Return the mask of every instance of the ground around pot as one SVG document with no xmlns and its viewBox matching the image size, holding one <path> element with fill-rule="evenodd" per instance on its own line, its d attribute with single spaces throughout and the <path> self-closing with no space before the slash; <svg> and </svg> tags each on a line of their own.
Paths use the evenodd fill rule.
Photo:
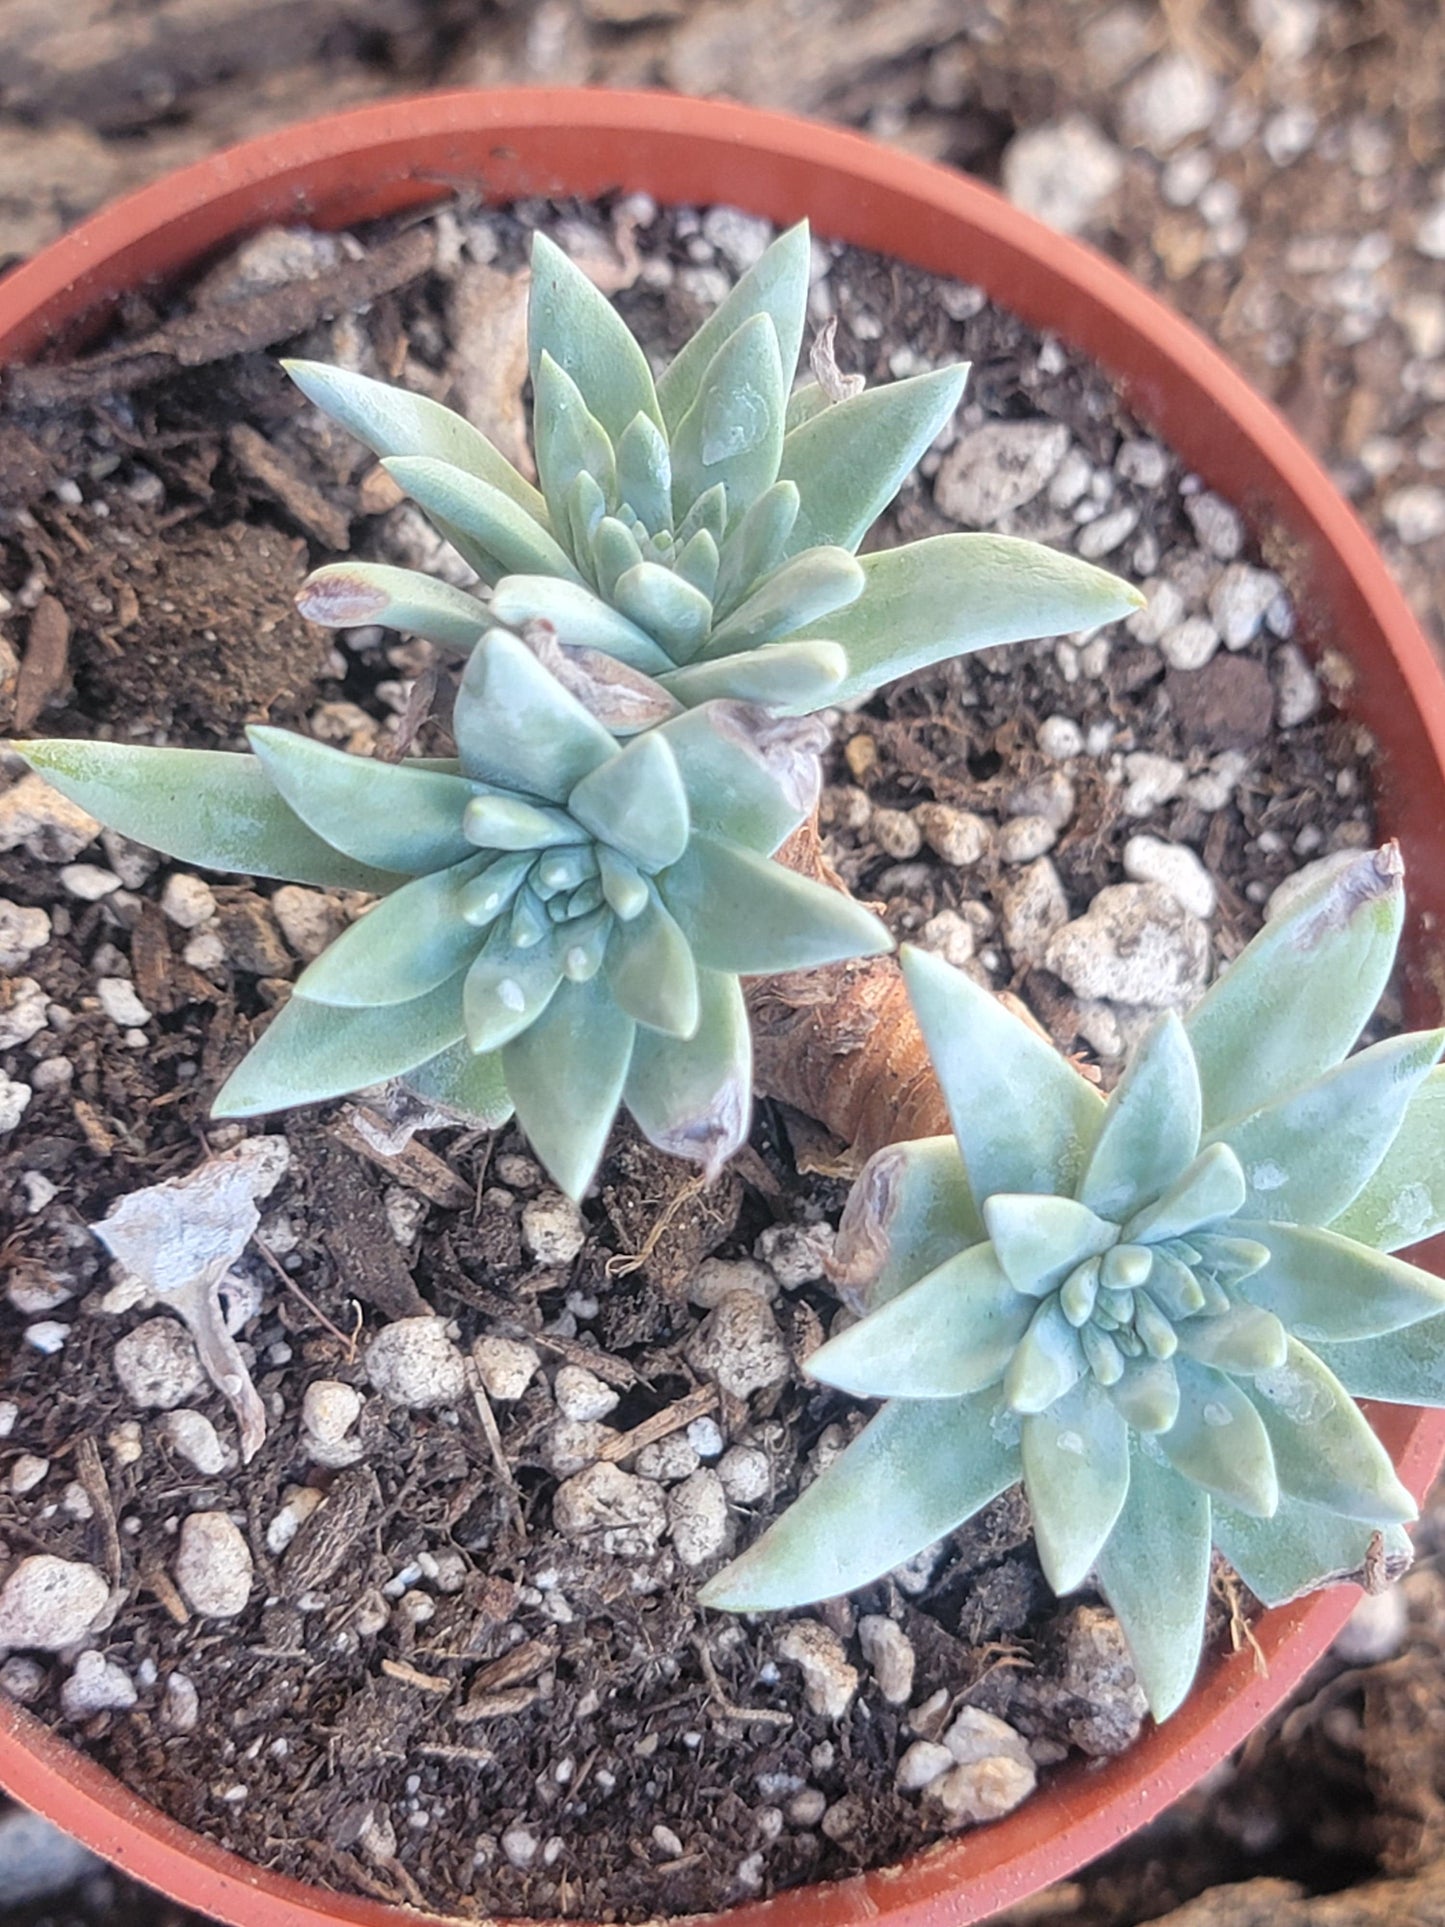
<svg viewBox="0 0 1445 1927">
<path fill-rule="evenodd" d="M 762 1104 L 750 1151 L 712 1188 L 622 1136 L 582 1213 L 549 1190 L 518 1136 L 436 1131 L 383 1099 L 241 1128 L 207 1124 L 205 1103 L 302 962 L 359 908 L 340 895 L 197 876 L 105 834 L 16 770 L 0 804 L 6 954 L 3 1163 L 19 1263 L 0 1322 L 0 1537 L 12 1555 L 52 1552 L 92 1567 L 125 1603 L 78 1657 L 11 1656 L 0 1683 L 183 1822 L 273 1866 L 384 1898 L 464 1911 L 627 1917 L 694 1910 L 896 1859 L 945 1831 L 1001 1812 L 1065 1757 L 1104 1758 L 1135 1737 L 1143 1708 L 1110 1616 L 1094 1601 L 1049 1598 L 1016 1495 L 859 1600 L 757 1623 L 697 1615 L 692 1589 L 843 1446 L 861 1416 L 799 1371 L 838 1313 L 822 1276 L 849 1158 L 805 1119 Z M 818 244 L 812 321 L 836 318 L 839 364 L 879 381 L 962 357 L 975 363 L 966 405 L 902 493 L 880 539 L 983 526 L 1054 541 L 1145 582 L 1150 607 L 1117 631 L 969 658 L 840 718 L 822 817 L 840 873 L 905 933 L 1022 1000 L 1106 1081 L 1153 1010 L 1189 1001 L 1256 928 L 1270 894 L 1305 863 L 1369 840 L 1368 741 L 1329 705 L 1330 655 L 1312 668 L 1294 642 L 1288 585 L 1247 544 L 1240 520 L 1124 415 L 1103 379 L 962 287 Z M 273 362 L 282 344 L 455 399 L 510 452 L 524 447 L 523 263 L 528 229 L 545 223 L 663 354 L 685 337 L 768 240 L 766 226 L 728 209 L 666 215 L 637 198 L 603 208 L 460 212 L 360 239 L 268 235 L 210 273 L 183 321 L 190 367 L 176 369 L 176 315 L 136 309 L 122 341 L 75 365 L 18 374 L 3 423 L 4 590 L 26 633 L 5 690 L 19 728 L 226 746 L 263 715 L 366 753 L 440 747 L 428 651 L 373 630 L 331 639 L 290 610 L 308 548 L 454 566 L 366 456 L 301 404 Z M 163 1308 L 117 1292 L 88 1226 L 116 1200 L 267 1139 L 261 1231 L 233 1272 L 227 1305 L 269 1417 L 267 1445 L 240 1469 L 232 1417 Z M 1245 1636 L 1247 1601 L 1222 1577 L 1215 1636 Z"/>
</svg>

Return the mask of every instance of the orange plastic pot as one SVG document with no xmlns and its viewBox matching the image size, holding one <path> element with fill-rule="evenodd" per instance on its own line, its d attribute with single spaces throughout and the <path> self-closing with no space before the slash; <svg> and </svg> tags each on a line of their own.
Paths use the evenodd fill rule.
<svg viewBox="0 0 1445 1927">
<path fill-rule="evenodd" d="M 658 95 L 520 89 L 395 100 L 265 136 L 182 171 L 99 213 L 0 284 L 0 364 L 62 354 L 98 331 L 122 290 L 182 277 L 249 230 L 277 221 L 337 227 L 438 201 L 463 188 L 495 203 L 522 196 L 644 190 L 664 203 L 732 203 L 785 223 L 807 215 L 816 231 L 984 286 L 994 299 L 1086 352 L 1119 381 L 1140 416 L 1286 556 L 1305 641 L 1329 639 L 1354 670 L 1348 705 L 1384 750 L 1378 800 L 1382 823 L 1404 846 L 1411 892 L 1406 995 L 1412 1022 L 1439 1023 L 1445 982 L 1440 933 L 1445 910 L 1445 681 L 1365 530 L 1288 427 L 1196 332 L 1103 258 L 1029 220 L 975 182 L 843 132 L 741 107 Z M 1063 1770 L 1013 1816 L 884 1870 L 730 1910 L 727 1927 L 849 1927 L 866 1918 L 898 1927 L 968 1927 L 1116 1845 L 1224 1759 L 1292 1689 L 1341 1627 L 1359 1594 L 1343 1587 L 1264 1615 L 1255 1626 L 1267 1672 L 1247 1653 L 1209 1660 L 1183 1709 L 1100 1770 Z M 165 1818 L 0 1696 L 0 1784 L 137 1878 L 236 1927 L 399 1927 L 435 1917 L 338 1895 L 255 1868 Z M 1372 1415 L 1409 1488 L 1421 1496 L 1445 1451 L 1445 1414 L 1379 1407 Z"/>
</svg>

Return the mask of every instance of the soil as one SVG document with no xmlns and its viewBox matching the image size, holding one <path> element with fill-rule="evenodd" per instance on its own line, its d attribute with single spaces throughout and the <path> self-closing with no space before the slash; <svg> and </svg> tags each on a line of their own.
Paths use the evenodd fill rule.
<svg viewBox="0 0 1445 1927">
<path fill-rule="evenodd" d="M 686 1566 L 678 1484 L 741 1444 L 766 1455 L 766 1493 L 729 1509 L 727 1542 L 749 1540 L 862 1422 L 848 1401 L 811 1386 L 798 1368 L 838 1313 L 820 1272 L 787 1286 L 759 1273 L 785 1363 L 744 1397 L 699 1363 L 710 1317 L 703 1260 L 745 1264 L 787 1225 L 825 1245 L 844 1193 L 842 1149 L 767 1102 L 738 1168 L 709 1190 L 623 1134 L 563 1256 L 538 1226 L 558 1208 L 517 1134 L 430 1133 L 406 1145 L 362 1105 L 282 1119 L 291 1163 L 233 1293 L 271 1435 L 247 1472 L 201 1476 L 127 1399 L 112 1364 L 115 1339 L 141 1317 L 102 1309 L 107 1267 L 84 1226 L 138 1187 L 183 1174 L 242 1135 L 207 1123 L 205 1105 L 297 967 L 271 889 L 218 880 L 211 961 L 159 907 L 171 867 L 110 837 L 81 855 L 116 878 L 95 900 L 22 845 L 0 859 L 0 893 L 49 912 L 54 935 L 26 964 L 49 1002 L 47 1026 L 3 1061 L 35 1094 L 0 1159 L 21 1289 L 0 1314 L 0 1391 L 21 1407 L 2 1452 L 50 1462 L 38 1487 L 0 1492 L 0 1548 L 94 1560 L 128 1595 L 102 1646 L 138 1687 L 134 1709 L 66 1721 L 52 1664 L 36 1709 L 148 1798 L 241 1853 L 323 1883 L 446 1912 L 646 1919 L 889 1863 L 940 1836 L 938 1813 L 893 1783 L 902 1750 L 972 1705 L 1013 1723 L 1042 1767 L 1127 1746 L 1141 1718 L 1112 1622 L 1091 1597 L 1054 1602 L 1037 1568 L 1022 1500 L 1010 1494 L 906 1573 L 813 1613 L 856 1676 L 846 1712 L 820 1710 L 777 1645 L 786 1620 L 702 1617 L 692 1595 L 724 1550 Z M 542 221 L 604 262 L 628 321 L 663 354 L 694 329 L 721 262 L 697 220 L 623 203 L 603 214 L 531 207 L 370 236 L 366 319 L 344 312 L 360 260 L 348 251 L 281 289 L 210 279 L 192 308 L 133 315 L 120 346 L 14 387 L 0 432 L 8 499 L 0 589 L 29 621 L 9 700 L 45 732 L 231 746 L 246 720 L 291 722 L 359 750 L 393 750 L 425 652 L 372 630 L 333 643 L 290 610 L 309 540 L 315 560 L 351 529 L 362 552 L 416 561 L 426 541 L 353 444 L 322 429 L 274 369 L 273 349 L 340 357 L 447 392 L 468 287 L 516 274 L 529 227 Z M 1186 672 L 1129 634 L 987 653 L 901 685 L 840 722 L 826 805 L 833 861 L 899 932 L 973 950 L 967 966 L 1026 999 L 1065 1050 L 1098 1052 L 1107 1082 L 1130 1014 L 1088 1007 L 1044 967 L 1022 931 L 1018 891 L 1049 862 L 1074 916 L 1123 875 L 1123 843 L 1140 832 L 1198 848 L 1218 890 L 1214 954 L 1235 955 L 1274 886 L 1310 856 L 1367 839 L 1366 741 L 1328 705 L 1261 740 L 1291 622 L 1284 596 L 1257 637 Z M 918 358 L 975 362 L 965 424 L 1059 421 L 1098 473 L 1144 437 L 1096 373 L 972 295 L 857 254 L 829 254 L 843 365 L 881 380 Z M 354 1466 L 320 1469 L 300 1433 L 301 1392 L 317 1378 L 368 1388 L 361 1352 L 381 1323 L 434 1307 L 460 1339 L 521 1338 L 542 1361 L 523 1393 L 418 1412 L 369 1394 Z M 558 1370 L 581 1362 L 618 1400 L 582 1451 L 631 1469 L 644 1443 L 686 1440 L 656 1519 L 601 1550 L 559 1525 Z M 221 1622 L 189 1612 L 171 1577 L 180 1520 L 209 1509 L 243 1520 L 258 1579 L 243 1615 Z M 1121 477 L 1114 500 L 1141 513 L 1110 565 L 1147 577 L 1198 551 L 1176 464 L 1147 485 Z M 928 801 L 974 811 L 991 827 L 990 853 L 965 870 L 923 848 L 907 811 Z M 886 1614 L 912 1649 L 917 1670 L 904 1703 L 887 1702 L 856 1638 L 861 1613 Z M 953 527 L 937 506 L 929 457 L 879 531 L 886 542 Z M 1180 769 L 1158 804 L 1126 813 L 1127 757 L 1145 749 Z M 23 1337 L 45 1280 L 66 1285 L 64 1348 L 47 1354 Z M 273 1526 L 295 1483 L 326 1495 L 288 1546 Z M 113 1021 L 95 987 L 129 976 L 150 1021 Z M 1085 526 L 1042 497 L 1010 526 L 1057 537 Z M 178 1671 L 196 1686 L 198 1722 L 179 1732 L 165 1690 Z M 1030 820 L 1053 831 L 1031 857 L 1004 855 L 1006 825 Z M 1074 722 L 1083 747 L 1063 760 L 1040 747 L 1050 719 Z M 1240 1634 L 1241 1599 L 1222 1579 L 1214 1635 Z M 194 1403 L 231 1437 L 230 1412 L 211 1395 Z"/>
</svg>

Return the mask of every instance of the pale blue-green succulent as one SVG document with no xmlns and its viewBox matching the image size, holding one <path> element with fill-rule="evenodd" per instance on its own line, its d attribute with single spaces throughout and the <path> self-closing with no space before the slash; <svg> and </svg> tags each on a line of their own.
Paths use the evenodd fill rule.
<svg viewBox="0 0 1445 1927">
<path fill-rule="evenodd" d="M 968 367 L 952 366 L 833 400 L 818 382 L 789 393 L 804 331 L 811 249 L 802 223 L 771 246 L 655 382 L 644 353 L 611 305 L 552 242 L 534 237 L 529 321 L 536 488 L 472 424 L 425 397 L 319 363 L 286 364 L 305 395 L 369 446 L 492 592 L 487 600 L 415 571 L 350 561 L 313 574 L 298 600 L 305 615 L 334 627 L 386 623 L 464 653 L 491 624 L 548 624 L 562 650 L 604 653 L 659 686 L 662 712 L 725 696 L 802 714 L 862 694 L 895 677 L 975 648 L 1100 626 L 1140 606 L 1139 594 L 1103 570 L 1025 540 L 989 534 L 948 534 L 856 559 L 857 546 L 959 404 Z"/>
<path fill-rule="evenodd" d="M 334 1097 L 401 1076 L 428 1098 L 487 1125 L 515 1115 L 557 1183 L 576 1197 L 589 1182 L 621 1104 L 655 1144 L 715 1169 L 745 1139 L 751 1100 L 751 1042 L 739 975 L 794 970 L 892 948 L 884 925 L 851 899 L 769 859 L 816 801 L 818 725 L 735 702 L 705 703 L 621 744 L 516 635 L 494 629 L 470 653 L 454 711 L 457 760 L 382 763 L 275 728 L 251 728 L 252 755 L 57 740 L 15 746 L 50 782 L 114 829 L 192 864 L 376 893 L 382 899 L 305 968 L 290 999 L 217 1096 L 216 1115 L 245 1116 Z"/>
<path fill-rule="evenodd" d="M 1390 974 L 1404 909 L 1400 859 L 1393 846 L 1351 858 L 1313 881 L 1253 941 L 1189 1015 L 1160 1017 L 1109 1099 L 987 992 L 926 953 L 904 951 L 904 970 L 956 1135 L 887 1148 L 872 1159 L 849 1202 L 839 1246 L 839 1278 L 865 1316 L 813 1354 L 806 1369 L 823 1383 L 889 1403 L 762 1538 L 704 1589 L 705 1602 L 739 1611 L 785 1607 L 851 1591 L 907 1560 L 1022 1479 L 1046 1577 L 1063 1594 L 1093 1578 L 1117 1613 L 1154 1716 L 1167 1717 L 1189 1690 L 1201 1649 L 1214 1546 L 1270 1605 L 1363 1569 L 1371 1552 L 1398 1555 L 1415 1505 L 1352 1397 L 1445 1405 L 1445 1284 L 1391 1252 L 1445 1229 L 1445 1069 L 1435 1069 L 1445 1030 L 1400 1035 L 1349 1055 Z"/>
</svg>

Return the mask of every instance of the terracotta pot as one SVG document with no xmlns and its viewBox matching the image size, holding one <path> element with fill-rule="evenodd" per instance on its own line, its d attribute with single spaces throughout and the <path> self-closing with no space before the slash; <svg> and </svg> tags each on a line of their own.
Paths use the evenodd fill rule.
<svg viewBox="0 0 1445 1927">
<path fill-rule="evenodd" d="M 817 232 L 983 285 L 996 300 L 1088 353 L 1116 378 L 1140 416 L 1207 480 L 1239 505 L 1293 585 L 1305 638 L 1328 636 L 1356 672 L 1348 703 L 1386 751 L 1378 800 L 1382 822 L 1403 844 L 1411 883 L 1406 997 L 1412 1022 L 1438 1023 L 1445 980 L 1437 933 L 1445 913 L 1445 865 L 1437 856 L 1445 811 L 1445 681 L 1366 532 L 1286 425 L 1194 330 L 1101 257 L 1025 218 L 977 183 L 845 133 L 746 108 L 653 95 L 521 90 L 392 101 L 269 135 L 181 171 L 93 217 L 0 284 L 0 360 L 28 360 L 66 351 L 98 331 L 121 290 L 175 278 L 266 222 L 306 220 L 333 228 L 437 201 L 462 186 L 498 200 L 642 189 L 663 202 L 733 203 L 785 223 L 807 215 Z M 1182 1711 L 1099 1771 L 1063 1770 L 1014 1815 L 887 1870 L 741 1907 L 727 1914 L 728 1927 L 838 1927 L 885 1916 L 893 1927 L 968 1927 L 1120 1842 L 1222 1760 L 1290 1691 L 1343 1624 L 1359 1594 L 1344 1587 L 1264 1615 L 1255 1625 L 1267 1672 L 1247 1653 L 1209 1661 Z M 131 1874 L 236 1927 L 397 1927 L 434 1917 L 331 1894 L 255 1868 L 167 1820 L 0 1695 L 0 1783 Z M 1412 1492 L 1422 1495 L 1445 1450 L 1445 1414 L 1379 1407 L 1372 1415 Z"/>
</svg>

